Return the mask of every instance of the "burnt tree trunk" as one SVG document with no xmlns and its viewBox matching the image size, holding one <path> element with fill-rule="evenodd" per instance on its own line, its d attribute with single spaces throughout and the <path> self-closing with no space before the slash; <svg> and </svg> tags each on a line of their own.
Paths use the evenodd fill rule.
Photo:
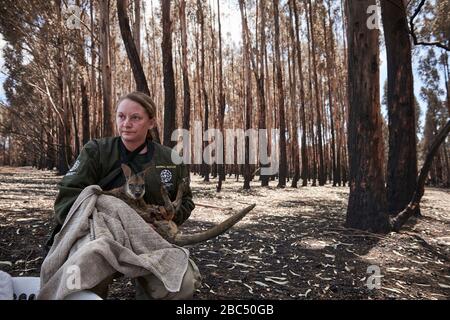
<svg viewBox="0 0 450 320">
<path fill-rule="evenodd" d="M 448 62 L 448 54 L 446 51 L 444 61 L 444 71 L 445 69 L 444 75 L 446 91 L 447 102 L 447 106 L 448 114 L 450 115 L 450 72 L 450 68 Z"/>
<path fill-rule="evenodd" d="M 388 74 L 387 105 L 388 105 L 389 151 L 387 173 L 387 196 L 388 212 L 395 215 L 407 206 L 413 195 L 416 188 L 417 166 L 415 106 L 414 107 L 413 78 L 411 59 L 411 47 L 408 30 L 406 11 L 403 0 L 381 0 L 382 16 L 386 47 Z"/>
<path fill-rule="evenodd" d="M 239 0 L 239 4 L 241 15 L 242 30 L 243 48 L 244 73 L 245 91 L 245 130 L 251 129 L 252 108 L 253 108 L 251 79 L 250 60 L 250 38 L 248 34 L 247 20 L 245 11 L 244 2 L 243 0 Z M 250 189 L 250 182 L 252 179 L 252 175 L 251 171 L 249 154 L 250 144 L 249 137 L 245 135 L 245 158 L 244 162 L 243 169 L 244 182 L 243 189 Z"/>
<path fill-rule="evenodd" d="M 90 34 L 91 39 L 90 50 L 91 54 L 90 87 L 90 98 L 91 104 L 92 122 L 89 124 L 92 126 L 90 132 L 91 134 L 90 138 L 94 138 L 98 137 L 98 107 L 97 103 L 96 82 L 96 46 L 94 38 L 94 1 L 90 1 L 90 29 L 91 27 Z"/>
<path fill-rule="evenodd" d="M 267 104 L 265 94 L 265 73 L 264 69 L 265 67 L 264 60 L 266 49 L 266 39 L 265 32 L 266 25 L 265 0 L 260 0 L 259 5 L 259 12 L 261 17 L 260 26 L 260 46 L 259 50 L 257 54 L 257 67 L 254 74 L 258 76 L 256 82 L 257 82 L 259 114 L 258 112 L 258 130 L 267 130 L 266 118 L 266 114 Z M 260 175 L 261 182 L 261 186 L 269 186 L 269 175 L 263 174 L 262 169 Z M 267 153 L 269 156 L 269 145 L 270 133 L 267 133 L 266 138 L 268 143 L 267 146 Z M 261 159 L 259 164 L 260 168 L 269 167 L 270 164 L 262 164 Z"/>
<path fill-rule="evenodd" d="M 182 57 L 182 66 L 183 88 L 183 113 L 182 128 L 189 132 L 190 130 L 191 103 L 191 98 L 188 67 L 187 38 L 186 14 L 185 10 L 186 6 L 185 0 L 180 0 L 179 11 L 180 21 L 181 35 Z M 191 152 L 190 148 L 187 150 L 183 149 L 183 155 L 187 152 Z M 190 171 L 190 165 L 186 164 L 189 173 Z M 188 155 L 190 160 L 191 154 Z M 182 142 L 186 143 L 185 141 Z M 190 143 L 190 141 L 187 142 Z"/>
<path fill-rule="evenodd" d="M 183 86 L 184 93 L 183 106 L 183 123 L 182 125 L 183 129 L 190 130 L 190 116 L 191 100 L 188 69 L 188 65 L 187 58 L 188 60 L 187 47 L 186 15 L 185 10 L 186 4 L 185 0 L 181 0 L 179 8 L 180 19 L 181 33 L 182 57 L 182 64 Z"/>
<path fill-rule="evenodd" d="M 69 114 L 66 98 L 66 76 L 65 78 L 66 70 L 66 54 L 64 48 L 64 41 L 62 33 L 57 35 L 57 49 L 56 56 L 57 76 L 56 78 L 57 82 L 58 102 L 62 116 L 58 119 L 57 134 L 58 138 L 57 169 L 59 174 L 64 174 L 68 171 L 71 160 L 70 138 L 71 130 Z M 59 22 L 62 23 L 61 1 L 57 1 L 57 8 L 59 8 L 57 12 Z"/>
<path fill-rule="evenodd" d="M 71 135 L 70 134 L 68 142 L 72 140 L 73 137 L 73 141 L 75 146 L 74 154 L 77 155 L 80 153 L 80 138 L 78 121 L 77 116 L 78 113 L 74 104 L 73 99 L 73 86 L 70 77 L 67 81 L 67 96 L 68 106 L 70 109 L 73 121 L 73 136 Z M 76 85 L 75 83 L 75 87 L 77 87 Z"/>
<path fill-rule="evenodd" d="M 314 129 L 314 105 L 313 101 L 312 68 L 312 52 L 310 44 L 311 42 L 311 30 L 310 26 L 309 19 L 306 19 L 307 36 L 308 42 L 307 44 L 308 48 L 308 99 L 310 112 L 308 115 L 308 119 L 309 133 L 311 145 L 310 149 L 313 157 L 310 157 L 310 170 L 308 179 L 312 179 L 311 186 L 316 186 L 317 174 L 316 144 L 315 140 Z"/>
<path fill-rule="evenodd" d="M 331 22 L 330 4 L 328 1 L 328 16 L 330 25 L 329 26 L 329 35 L 330 39 L 328 41 L 326 24 L 325 17 L 323 17 L 324 37 L 325 41 L 326 61 L 327 78 L 328 92 L 329 110 L 330 114 L 330 118 L 331 144 L 331 152 L 332 162 L 331 160 L 332 174 L 333 186 L 337 186 L 336 153 L 335 132 L 334 123 L 333 96 L 333 82 L 331 69 L 332 67 L 332 61 L 331 57 L 334 52 L 334 47 L 333 30 Z M 330 41 L 330 47 L 327 46 Z"/>
<path fill-rule="evenodd" d="M 283 188 L 286 186 L 287 170 L 286 140 L 286 134 L 285 111 L 284 100 L 283 83 L 281 67 L 280 37 L 279 16 L 279 1 L 275 0 L 273 3 L 274 20 L 275 32 L 275 50 L 274 54 L 275 58 L 276 78 L 278 101 L 279 122 L 280 126 L 280 137 L 279 146 L 280 150 L 279 157 L 279 179 L 277 187 Z"/>
<path fill-rule="evenodd" d="M 223 76 L 222 39 L 221 25 L 220 10 L 220 4 L 219 0 L 217 0 L 218 29 L 219 45 L 219 107 L 218 105 L 219 111 L 219 120 L 218 118 L 219 129 L 222 134 L 224 133 L 225 104 L 225 96 L 223 88 Z M 217 188 L 217 192 L 220 192 L 222 187 L 222 183 L 225 179 L 225 175 L 224 154 L 225 156 L 224 142 L 221 147 L 222 147 L 222 163 L 218 164 L 218 175 L 219 175 Z"/>
<path fill-rule="evenodd" d="M 303 70 L 302 51 L 299 31 L 300 27 L 300 22 L 296 2 L 295 0 L 289 0 L 292 5 L 295 18 L 295 27 L 296 45 L 296 49 L 298 64 L 298 68 L 300 87 L 300 113 L 302 129 L 301 144 L 301 170 L 302 186 L 306 186 L 308 177 L 308 159 L 306 139 L 306 135 L 307 129 L 306 125 L 305 104 L 304 77 Z"/>
<path fill-rule="evenodd" d="M 319 166 L 318 175 L 319 187 L 325 184 L 326 180 L 324 164 L 324 159 L 322 139 L 322 124 L 321 105 L 319 93 L 319 85 L 317 73 L 316 48 L 314 29 L 313 11 L 312 8 L 311 0 L 308 0 L 309 6 L 309 19 L 310 31 L 311 45 L 313 68 L 314 83 L 315 99 L 316 110 L 317 124 L 318 146 L 318 150 Z"/>
<path fill-rule="evenodd" d="M 175 146 L 176 142 L 171 140 L 171 136 L 176 126 L 176 100 L 175 85 L 172 54 L 172 36 L 170 10 L 171 1 L 161 1 L 162 25 L 162 52 L 164 83 L 164 125 L 163 142 L 165 146 L 171 147 Z"/>
<path fill-rule="evenodd" d="M 140 33 L 141 25 L 140 16 L 141 10 L 140 1 L 142 0 L 134 0 L 134 15 L 133 32 L 134 44 L 135 42 L 136 50 L 139 57 L 141 54 L 141 38 Z"/>
<path fill-rule="evenodd" d="M 85 145 L 90 139 L 90 131 L 89 112 L 89 100 L 87 92 L 87 89 L 83 79 L 81 79 L 81 83 L 82 115 L 82 144 Z"/>
<path fill-rule="evenodd" d="M 122 0 L 117 0 L 117 8 L 119 24 L 121 34 L 127 54 L 133 73 L 134 78 L 136 85 L 137 90 L 146 94 L 150 96 L 150 93 L 147 81 L 142 65 L 140 58 L 139 51 L 138 47 L 136 46 L 137 40 L 133 38 L 130 26 L 128 15 L 126 10 L 128 1 Z M 153 141 L 160 143 L 160 139 L 156 123 L 151 132 Z"/>
<path fill-rule="evenodd" d="M 101 59 L 102 81 L 103 110 L 103 129 L 102 136 L 112 136 L 114 132 L 114 128 L 112 116 L 112 81 L 111 76 L 110 53 L 110 44 L 109 11 L 109 0 L 101 0 L 100 5 L 100 43 Z"/>
<path fill-rule="evenodd" d="M 266 119 L 266 112 L 267 106 L 265 94 L 264 67 L 265 67 L 264 60 L 266 49 L 266 38 L 265 34 L 266 20 L 266 14 L 264 10 L 266 4 L 265 0 L 261 0 L 257 9 L 256 16 L 256 24 L 258 24 L 258 16 L 261 16 L 261 22 L 259 23 L 260 39 L 258 44 L 258 40 L 256 38 L 256 47 L 248 52 L 248 54 L 252 67 L 256 82 L 257 95 L 256 96 L 259 113 L 258 114 L 258 130 L 267 130 Z M 266 168 L 270 166 L 270 159 L 268 158 L 269 163 L 264 163 L 260 153 L 259 160 L 259 168 L 254 172 L 260 171 L 261 186 L 269 186 L 269 175 L 265 173 L 263 168 Z M 270 153 L 270 140 L 267 134 L 262 134 L 260 131 L 260 143 L 266 139 L 267 145 L 267 150 L 261 151 L 259 152 L 267 152 L 268 156 Z M 247 39 L 250 39 L 247 23 L 245 23 L 245 30 Z M 257 30 L 256 37 L 258 39 L 258 32 Z M 257 45 L 260 44 L 260 50 Z M 255 56 L 256 54 L 256 62 L 255 60 Z"/>
<path fill-rule="evenodd" d="M 201 48 L 200 52 L 201 56 L 201 77 L 200 81 L 201 83 L 199 87 L 202 97 L 203 95 L 204 111 L 204 126 L 203 128 L 204 132 L 207 132 L 209 125 L 209 111 L 208 96 L 206 88 L 205 79 L 205 50 L 204 46 L 205 42 L 204 29 L 204 17 L 202 1 L 201 0 L 197 0 L 197 16 L 200 26 L 200 33 L 201 41 L 200 39 Z M 201 171 L 205 182 L 210 182 L 210 166 L 204 159 L 202 160 Z M 207 147 L 208 143 L 206 140 L 203 144 L 203 150 Z"/>
<path fill-rule="evenodd" d="M 292 179 L 291 187 L 296 188 L 300 177 L 300 161 L 299 157 L 298 134 L 298 113 L 296 94 L 297 81 L 296 74 L 296 63 L 295 56 L 297 52 L 295 44 L 293 45 L 291 58 L 293 66 L 292 71 L 290 74 L 292 79 L 291 88 L 291 95 L 292 123 L 293 130 L 292 131 L 292 150 L 293 154 L 291 155 L 293 160 L 294 173 Z M 289 30 L 290 40 L 292 44 L 296 43 L 295 33 L 294 29 L 293 20 L 294 19 L 293 14 L 292 0 L 289 3 Z"/>
<path fill-rule="evenodd" d="M 386 211 L 386 198 L 384 182 L 383 165 L 384 160 L 383 149 L 382 124 L 380 109 L 379 88 L 379 30 L 375 29 L 371 30 L 366 27 L 367 16 L 366 11 L 368 6 L 377 4 L 375 0 L 347 1 L 348 27 L 347 37 L 348 41 L 349 111 L 348 136 L 348 150 L 350 171 L 349 176 L 350 192 L 345 226 L 375 232 L 387 232 L 389 228 L 388 217 Z"/>
<path fill-rule="evenodd" d="M 137 90 L 146 94 L 150 95 L 146 77 L 140 60 L 139 53 L 134 40 L 130 27 L 128 15 L 126 10 L 126 6 L 128 1 L 121 0 L 117 0 L 117 10 L 120 29 L 121 34 L 130 63 L 133 73 L 136 84 Z"/>
</svg>

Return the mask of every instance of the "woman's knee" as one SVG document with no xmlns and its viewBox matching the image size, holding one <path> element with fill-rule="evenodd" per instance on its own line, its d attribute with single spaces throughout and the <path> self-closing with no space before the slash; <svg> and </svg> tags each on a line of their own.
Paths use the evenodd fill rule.
<svg viewBox="0 0 450 320">
<path fill-rule="evenodd" d="M 196 289 L 199 289 L 201 284 L 201 276 L 198 268 L 194 262 L 190 259 L 189 260 L 188 266 L 183 278 L 179 291 L 175 292 L 171 292 L 167 291 L 162 282 L 158 278 L 153 275 L 150 275 L 138 278 L 136 282 L 136 299 L 152 299 L 175 300 L 181 300 L 192 299 Z"/>
<path fill-rule="evenodd" d="M 201 275 L 198 268 L 194 262 L 190 258 L 188 266 L 182 282 L 181 287 L 179 292 L 175 293 L 175 297 L 172 299 L 192 299 L 196 289 L 199 289 L 201 285 Z"/>
</svg>

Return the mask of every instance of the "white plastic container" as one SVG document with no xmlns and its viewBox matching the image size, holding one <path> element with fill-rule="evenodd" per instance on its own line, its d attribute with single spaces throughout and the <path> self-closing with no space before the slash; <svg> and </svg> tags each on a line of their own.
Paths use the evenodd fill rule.
<svg viewBox="0 0 450 320">
<path fill-rule="evenodd" d="M 13 289 L 15 295 L 18 300 L 21 294 L 26 294 L 26 300 L 30 300 L 30 295 L 34 295 L 35 300 L 40 290 L 40 277 L 12 277 Z M 75 292 L 68 295 L 64 300 L 103 300 L 99 296 L 92 292 L 85 290 Z"/>
</svg>

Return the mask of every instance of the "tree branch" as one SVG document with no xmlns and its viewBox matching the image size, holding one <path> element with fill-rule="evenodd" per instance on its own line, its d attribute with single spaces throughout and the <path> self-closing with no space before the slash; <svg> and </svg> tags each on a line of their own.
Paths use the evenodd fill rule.
<svg viewBox="0 0 450 320">
<path fill-rule="evenodd" d="M 131 66 L 136 85 L 137 90 L 146 94 L 150 96 L 150 93 L 147 81 L 136 45 L 131 31 L 130 26 L 127 10 L 128 1 L 121 0 L 117 0 L 116 2 L 119 25 L 120 30 L 122 38 L 127 54 L 130 65 Z M 151 134 L 154 141 L 160 142 L 160 139 L 158 131 L 157 126 L 154 126 L 151 130 Z"/>
<path fill-rule="evenodd" d="M 414 20 L 420 12 L 425 3 L 426 0 L 421 0 L 413 15 L 411 17 L 409 21 L 410 30 L 409 31 L 413 39 L 413 43 L 416 45 L 431 46 L 436 46 L 443 49 L 447 51 L 450 51 L 450 47 L 442 44 L 441 43 L 436 41 L 434 42 L 426 42 L 420 41 L 417 39 L 417 35 L 415 33 L 415 29 Z"/>
<path fill-rule="evenodd" d="M 438 150 L 440 146 L 445 140 L 447 136 L 450 131 L 450 120 L 448 120 L 446 124 L 439 132 L 435 138 L 427 154 L 425 162 L 422 168 L 418 177 L 417 185 L 416 190 L 410 202 L 407 207 L 394 218 L 390 221 L 392 230 L 398 232 L 404 224 L 414 213 L 419 205 L 421 199 L 424 193 L 424 187 L 425 181 L 427 177 L 432 164 L 432 161 Z"/>
</svg>

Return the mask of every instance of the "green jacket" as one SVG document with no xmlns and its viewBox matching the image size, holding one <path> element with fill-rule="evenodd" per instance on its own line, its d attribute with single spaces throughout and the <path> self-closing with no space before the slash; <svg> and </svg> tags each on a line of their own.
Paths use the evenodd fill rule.
<svg viewBox="0 0 450 320">
<path fill-rule="evenodd" d="M 58 185 L 59 192 L 54 204 L 55 213 L 57 222 L 62 225 L 73 203 L 84 188 L 90 185 L 100 184 L 115 168 L 120 168 L 120 164 L 126 151 L 119 137 L 109 137 L 111 138 L 95 139 L 90 141 L 86 144 L 72 167 Z M 142 171 L 144 165 L 150 164 L 151 168 L 146 176 L 146 181 L 144 199 L 147 204 L 164 205 L 160 190 L 161 183 L 164 183 L 169 192 L 169 196 L 173 202 L 176 196 L 178 186 L 182 179 L 189 175 L 184 164 L 175 165 L 171 160 L 172 149 L 157 143 L 148 141 L 148 153 L 141 155 L 136 155 L 133 160 L 127 163 L 136 173 Z M 178 225 L 182 224 L 190 215 L 195 206 L 193 202 L 191 190 L 189 186 L 183 195 L 182 204 L 173 221 Z M 125 177 L 120 169 L 115 178 L 102 188 L 107 191 L 125 184 Z"/>
</svg>

